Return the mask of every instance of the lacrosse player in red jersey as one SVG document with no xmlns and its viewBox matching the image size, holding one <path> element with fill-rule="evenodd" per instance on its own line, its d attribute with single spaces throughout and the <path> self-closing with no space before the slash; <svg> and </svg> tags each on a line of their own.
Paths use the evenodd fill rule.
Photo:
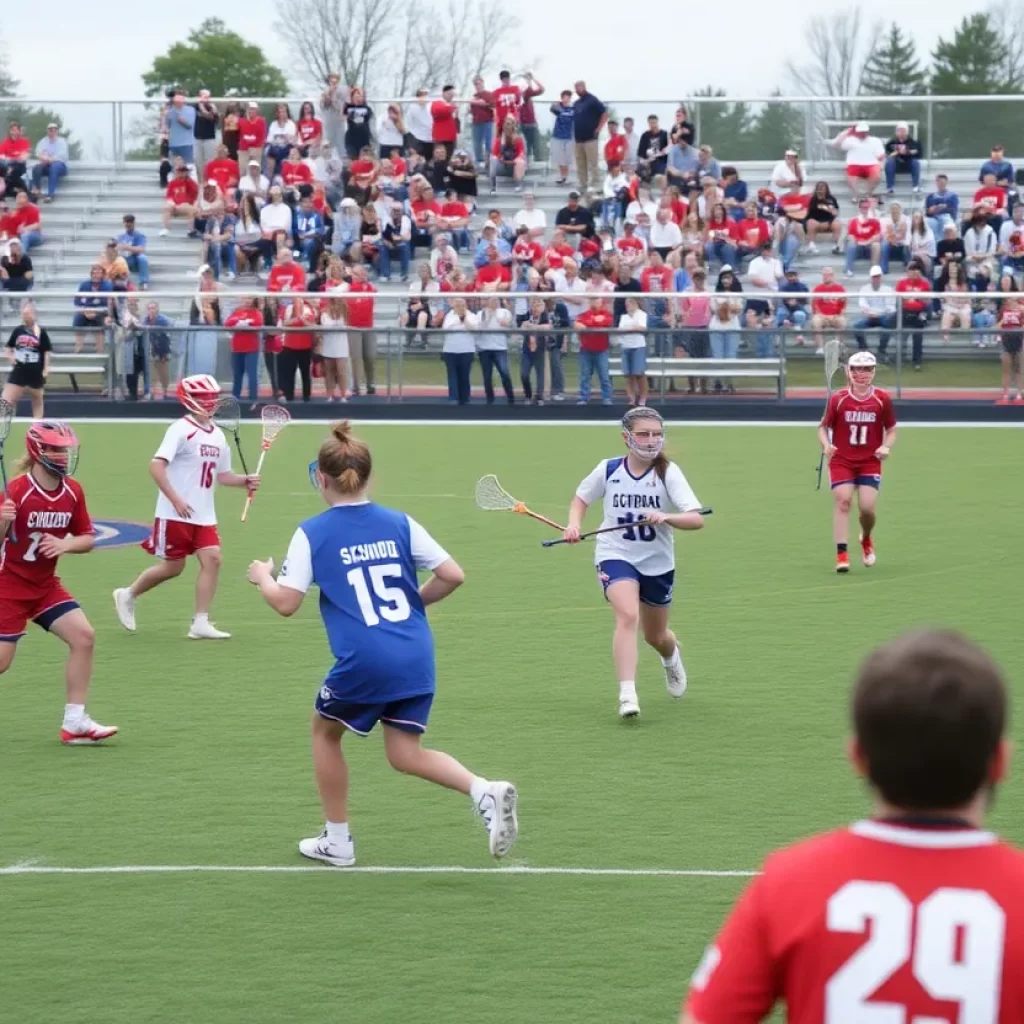
<svg viewBox="0 0 1024 1024">
<path fill-rule="evenodd" d="M 831 395 L 818 431 L 822 450 L 829 463 L 829 475 L 834 498 L 834 538 L 837 550 L 836 573 L 846 573 L 850 569 L 848 550 L 849 515 L 856 492 L 861 530 L 860 540 L 863 565 L 872 567 L 876 560 L 872 534 L 876 521 L 876 504 L 881 483 L 882 463 L 889 455 L 896 439 L 896 415 L 889 395 L 873 386 L 876 364 L 875 356 L 868 351 L 858 351 L 850 356 L 846 369 L 849 385 Z"/>
<path fill-rule="evenodd" d="M 64 744 L 96 744 L 117 734 L 117 727 L 96 724 L 84 710 L 93 666 L 95 633 L 83 611 L 56 574 L 56 561 L 63 554 L 83 554 L 93 549 L 95 537 L 83 490 L 72 477 L 78 461 L 79 441 L 69 426 L 58 422 L 42 421 L 31 424 L 26 435 L 27 452 L 0 503 L 0 674 L 8 671 L 14 660 L 17 642 L 23 636 L 30 621 L 64 641 L 70 649 L 66 669 L 66 704 L 60 738 Z"/>
<path fill-rule="evenodd" d="M 215 593 L 222 559 L 214 499 L 214 485 L 245 487 L 252 493 L 259 486 L 259 475 L 244 475 L 232 472 L 230 447 L 222 430 L 213 420 L 222 396 L 216 378 L 204 374 L 185 377 L 178 384 L 177 395 L 188 414 L 170 425 L 150 464 L 150 472 L 159 489 L 153 532 L 140 546 L 163 561 L 143 572 L 130 587 L 116 589 L 113 595 L 117 616 L 124 629 L 135 632 L 135 601 L 139 596 L 182 573 L 188 556 L 195 554 L 199 562 L 194 616 L 187 636 L 192 639 L 228 639 L 230 634 L 215 628 L 209 619 L 209 610 Z"/>
</svg>

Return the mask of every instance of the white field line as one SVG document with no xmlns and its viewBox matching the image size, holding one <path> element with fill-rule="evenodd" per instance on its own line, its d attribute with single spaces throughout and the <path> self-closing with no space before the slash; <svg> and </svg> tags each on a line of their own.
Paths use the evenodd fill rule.
<svg viewBox="0 0 1024 1024">
<path fill-rule="evenodd" d="M 347 416 L 351 421 L 363 427 L 384 426 L 422 427 L 426 426 L 561 427 L 598 427 L 606 429 L 621 423 L 618 417 L 606 421 L 470 419 L 463 420 L 437 419 L 360 419 L 356 416 Z M 768 427 L 781 427 L 813 429 L 818 425 L 814 419 L 800 421 L 752 420 L 668 420 L 672 426 L 696 429 L 707 427 L 755 427 L 761 429 Z M 905 427 L 988 429 L 1024 429 L 1024 421 L 1004 422 L 970 422 L 956 421 L 916 422 L 912 420 L 902 420 L 899 425 L 901 429 Z M 168 425 L 175 417 L 170 415 L 166 417 L 113 418 L 105 417 L 76 419 L 71 421 L 83 425 L 107 425 L 114 424 L 137 425 Z M 337 421 L 333 419 L 295 419 L 290 426 L 327 426 Z M 14 422 L 26 424 L 32 422 L 29 417 L 17 417 Z M 241 425 L 260 426 L 257 420 L 244 420 Z"/>
<path fill-rule="evenodd" d="M 345 874 L 402 875 L 526 875 L 604 877 L 683 877 L 744 878 L 756 876 L 757 872 L 745 870 L 595 868 L 509 866 L 505 867 L 468 867 L 439 865 L 435 866 L 355 866 L 338 870 Z M 114 865 L 81 867 L 40 865 L 31 861 L 0 867 L 0 876 L 79 875 L 172 874 L 212 873 L 217 874 L 301 874 L 325 871 L 327 866 L 312 865 Z"/>
</svg>

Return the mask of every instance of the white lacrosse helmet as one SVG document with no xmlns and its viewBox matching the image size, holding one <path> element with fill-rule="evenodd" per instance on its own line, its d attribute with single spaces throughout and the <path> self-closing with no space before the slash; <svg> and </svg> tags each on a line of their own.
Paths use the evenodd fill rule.
<svg viewBox="0 0 1024 1024">
<path fill-rule="evenodd" d="M 641 460 L 652 461 L 660 455 L 664 444 L 664 420 L 657 410 L 644 406 L 635 406 L 626 413 L 621 422 L 624 438 L 628 449 Z M 662 429 L 662 434 L 656 438 L 650 437 L 639 438 L 634 433 L 636 424 L 642 420 L 652 421 L 658 424 Z"/>
<path fill-rule="evenodd" d="M 177 385 L 177 398 L 185 408 L 194 413 L 210 417 L 216 410 L 221 391 L 220 386 L 216 378 L 208 374 L 199 374 L 182 378 Z"/>
<path fill-rule="evenodd" d="M 870 351 L 862 350 L 852 354 L 847 361 L 847 374 L 851 383 L 861 387 L 869 387 L 873 381 L 877 364 L 876 357 Z"/>
</svg>

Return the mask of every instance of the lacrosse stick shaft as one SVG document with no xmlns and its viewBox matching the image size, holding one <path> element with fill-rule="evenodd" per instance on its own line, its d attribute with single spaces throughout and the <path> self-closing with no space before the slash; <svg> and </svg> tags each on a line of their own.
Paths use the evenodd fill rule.
<svg viewBox="0 0 1024 1024">
<path fill-rule="evenodd" d="M 579 540 L 584 540 L 609 532 L 619 532 L 640 527 L 661 525 L 645 519 L 634 522 L 603 527 L 581 534 Z M 566 539 L 544 540 L 542 546 L 547 547 L 569 543 Z M 710 515 L 714 510 L 709 507 L 684 510 L 688 512 L 696 512 L 702 515 Z"/>
<path fill-rule="evenodd" d="M 253 492 L 248 492 L 241 516 L 241 521 L 245 523 L 253 500 Z M 255 476 L 260 477 L 262 468 L 266 453 L 269 449 L 269 445 L 265 444 L 262 448 L 255 472 Z"/>
<path fill-rule="evenodd" d="M 565 527 L 547 518 L 528 509 L 524 508 L 518 511 L 522 514 L 535 519 L 559 531 L 564 531 Z"/>
<path fill-rule="evenodd" d="M 241 439 L 236 429 L 234 433 L 234 439 L 236 448 L 243 471 L 244 475 L 248 476 L 249 474 L 242 448 Z"/>
</svg>

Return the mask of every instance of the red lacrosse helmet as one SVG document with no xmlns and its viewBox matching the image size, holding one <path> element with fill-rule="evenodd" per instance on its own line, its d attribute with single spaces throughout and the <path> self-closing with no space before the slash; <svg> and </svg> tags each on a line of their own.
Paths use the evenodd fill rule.
<svg viewBox="0 0 1024 1024">
<path fill-rule="evenodd" d="M 66 423 L 55 421 L 41 421 L 32 424 L 28 429 L 26 435 L 26 448 L 31 459 L 58 477 L 72 475 L 77 467 L 79 452 L 79 442 L 75 433 Z"/>
<path fill-rule="evenodd" d="M 212 416 L 216 409 L 220 398 L 220 386 L 216 378 L 207 374 L 199 374 L 182 378 L 177 385 L 177 398 L 184 407 L 190 411 L 199 415 Z"/>
</svg>

